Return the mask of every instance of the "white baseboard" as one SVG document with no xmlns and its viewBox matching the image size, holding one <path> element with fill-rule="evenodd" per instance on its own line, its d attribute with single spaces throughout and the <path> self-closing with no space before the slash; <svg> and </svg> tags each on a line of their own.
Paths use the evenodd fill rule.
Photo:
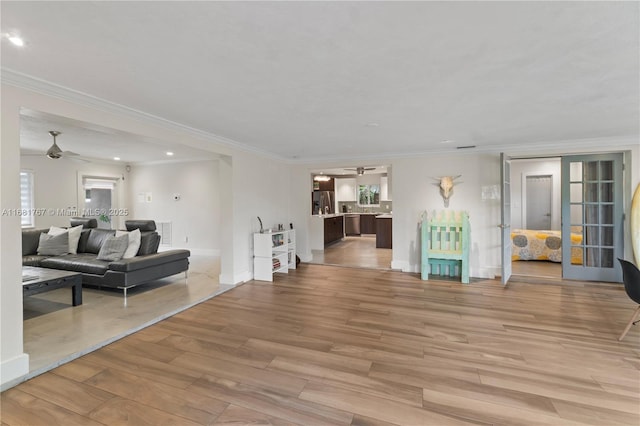
<svg viewBox="0 0 640 426">
<path fill-rule="evenodd" d="M 29 373 L 29 354 L 24 353 L 2 362 L 0 365 L 0 391 L 3 391 L 21 382 L 23 377 Z"/>
<path fill-rule="evenodd" d="M 306 253 L 297 253 L 297 254 L 300 258 L 301 262 L 311 262 L 313 257 L 310 251 Z"/>
<path fill-rule="evenodd" d="M 243 272 L 238 274 L 219 274 L 219 280 L 220 284 L 231 285 L 235 285 L 249 281 L 254 278 L 253 277 L 252 273 L 248 271 Z"/>
<path fill-rule="evenodd" d="M 392 260 L 391 267 L 391 269 L 396 270 L 400 270 L 403 272 L 411 273 L 415 273 L 420 272 L 420 266 L 418 265 L 412 265 L 407 261 L 402 261 Z"/>
</svg>

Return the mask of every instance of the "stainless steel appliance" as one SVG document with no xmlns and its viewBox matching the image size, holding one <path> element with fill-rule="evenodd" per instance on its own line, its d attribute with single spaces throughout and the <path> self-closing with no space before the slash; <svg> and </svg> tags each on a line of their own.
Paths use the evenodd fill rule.
<svg viewBox="0 0 640 426">
<path fill-rule="evenodd" d="M 312 215 L 325 214 L 335 214 L 335 197 L 333 191 L 313 191 L 312 196 Z"/>
<path fill-rule="evenodd" d="M 361 235 L 360 226 L 360 214 L 346 214 L 345 217 L 345 235 L 349 236 L 350 235 Z"/>
</svg>

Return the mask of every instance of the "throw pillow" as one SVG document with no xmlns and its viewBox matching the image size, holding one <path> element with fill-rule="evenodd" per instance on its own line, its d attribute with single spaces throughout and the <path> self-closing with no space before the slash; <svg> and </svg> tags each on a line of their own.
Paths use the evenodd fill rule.
<svg viewBox="0 0 640 426">
<path fill-rule="evenodd" d="M 50 255 L 54 256 L 63 255 L 67 254 L 69 249 L 69 242 L 68 233 L 67 232 L 57 235 L 50 235 L 45 233 L 41 233 L 37 252 L 38 255 Z"/>
<path fill-rule="evenodd" d="M 113 236 L 109 236 L 105 241 L 99 251 L 97 258 L 99 260 L 112 261 L 116 261 L 121 259 L 126 250 L 128 246 L 128 235 L 123 235 L 118 237 Z"/>
<path fill-rule="evenodd" d="M 82 225 L 69 228 L 63 228 L 52 226 L 51 227 L 48 233 L 50 235 L 59 235 L 63 233 L 68 232 L 69 234 L 68 238 L 69 242 L 69 248 L 68 253 L 73 254 L 77 254 L 77 250 L 83 227 Z"/>
<path fill-rule="evenodd" d="M 136 229 L 132 231 L 124 231 L 116 230 L 116 237 L 123 235 L 128 235 L 128 246 L 122 258 L 124 259 L 131 258 L 135 257 L 140 247 L 141 241 L 141 233 L 139 229 Z"/>
</svg>

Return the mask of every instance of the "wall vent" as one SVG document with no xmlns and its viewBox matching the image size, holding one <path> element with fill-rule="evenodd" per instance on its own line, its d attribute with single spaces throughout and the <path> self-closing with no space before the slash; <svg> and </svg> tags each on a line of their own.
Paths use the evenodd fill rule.
<svg viewBox="0 0 640 426">
<path fill-rule="evenodd" d="M 165 246 L 172 246 L 172 222 L 156 222 L 157 231 L 161 238 L 160 245 Z"/>
</svg>

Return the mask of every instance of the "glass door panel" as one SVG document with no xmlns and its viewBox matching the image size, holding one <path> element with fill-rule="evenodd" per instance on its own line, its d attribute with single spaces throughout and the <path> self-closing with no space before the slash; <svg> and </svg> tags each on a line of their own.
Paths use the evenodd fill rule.
<svg viewBox="0 0 640 426">
<path fill-rule="evenodd" d="M 621 281 L 621 273 L 615 262 L 615 258 L 621 256 L 623 252 L 622 229 L 623 225 L 622 206 L 622 154 L 603 154 L 562 157 L 562 199 L 563 221 L 562 229 L 563 253 L 571 253 L 571 256 L 563 256 L 563 277 L 568 278 L 603 281 Z"/>
</svg>

